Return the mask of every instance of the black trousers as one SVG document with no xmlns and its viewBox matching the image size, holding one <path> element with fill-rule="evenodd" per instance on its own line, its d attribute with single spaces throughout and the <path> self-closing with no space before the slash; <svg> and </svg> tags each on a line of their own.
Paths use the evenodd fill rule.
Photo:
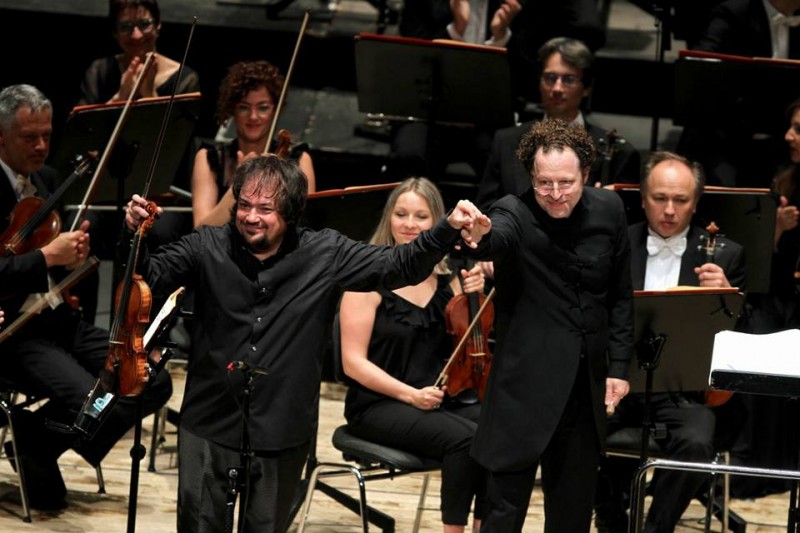
<svg viewBox="0 0 800 533">
<path fill-rule="evenodd" d="M 108 355 L 109 332 L 82 320 L 63 303 L 55 310 L 47 311 L 32 320 L 14 337 L 3 346 L 6 364 L 6 377 L 17 385 L 23 392 L 49 400 L 35 412 L 41 425 L 47 419 L 71 426 L 104 365 Z M 92 465 L 98 465 L 114 445 L 136 422 L 136 398 L 120 398 L 105 419 L 103 424 L 90 441 L 76 441 L 74 437 L 48 431 L 51 437 L 37 443 L 38 453 L 57 457 L 72 446 Z M 144 415 L 152 413 L 168 400 L 172 392 L 172 383 L 168 374 L 163 370 L 153 382 L 147 385 L 142 395 Z"/>
<path fill-rule="evenodd" d="M 582 532 L 590 531 L 595 486 L 600 455 L 600 446 L 595 425 L 586 366 L 581 365 L 561 419 L 548 445 L 538 461 L 526 469 L 512 472 L 490 472 L 488 487 L 489 510 L 480 530 L 484 533 L 502 533 L 521 532 L 524 524 L 538 467 L 541 463 L 545 514 L 545 533 Z"/>
<path fill-rule="evenodd" d="M 485 506 L 486 473 L 469 454 L 480 411 L 480 403 L 464 405 L 446 398 L 441 408 L 434 411 L 424 411 L 394 400 L 386 400 L 373 404 L 362 413 L 348 422 L 353 433 L 364 439 L 409 451 L 422 456 L 442 461 L 441 507 L 443 524 L 466 526 L 474 496 L 475 500 L 475 517 L 479 519 L 483 517 Z"/>
<path fill-rule="evenodd" d="M 240 451 L 222 446 L 194 434 L 181 427 L 179 431 L 179 474 L 177 526 L 178 533 L 218 533 L 225 530 L 226 505 L 230 500 L 228 471 L 242 464 Z M 246 511 L 244 531 L 255 533 L 283 533 L 289 526 L 288 521 L 291 507 L 308 453 L 309 442 L 296 447 L 272 452 L 255 452 L 251 458 L 247 486 L 241 493 L 239 503 Z"/>
<path fill-rule="evenodd" d="M 708 463 L 712 461 L 717 449 L 728 449 L 737 436 L 743 421 L 740 399 L 736 396 L 721 406 L 713 408 L 705 406 L 698 396 L 662 393 L 653 395 L 651 402 L 651 417 L 654 422 L 664 424 L 666 431 L 665 438 L 657 440 L 664 456 L 675 460 Z M 708 475 L 674 470 L 660 470 L 655 475 L 651 486 L 653 498 L 645 524 L 645 532 L 672 532 L 691 501 L 708 481 Z M 599 474 L 603 481 L 613 486 L 612 492 L 618 496 L 630 487 L 636 463 L 615 458 L 606 458 Z M 640 425 L 643 417 L 644 399 L 643 394 L 633 394 L 623 399 L 609 423 L 609 434 L 622 427 Z"/>
</svg>

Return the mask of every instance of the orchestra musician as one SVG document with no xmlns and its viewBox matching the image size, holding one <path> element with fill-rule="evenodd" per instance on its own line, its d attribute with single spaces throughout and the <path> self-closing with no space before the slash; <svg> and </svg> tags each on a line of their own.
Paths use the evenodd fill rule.
<svg viewBox="0 0 800 533">
<path fill-rule="evenodd" d="M 518 152 L 532 184 L 520 196 L 508 195 L 496 202 L 490 211 L 491 231 L 479 225 L 482 236 L 477 249 L 467 254 L 495 262 L 495 332 L 497 341 L 492 367 L 471 455 L 489 471 L 488 494 L 489 508 L 481 529 L 486 531 L 521 532 L 540 462 L 542 467 L 546 532 L 586 532 L 590 530 L 596 476 L 605 437 L 606 405 L 617 403 L 628 391 L 627 372 L 633 346 L 633 296 L 630 277 L 630 247 L 623 203 L 617 194 L 603 188 L 585 187 L 595 155 L 594 145 L 586 129 L 556 119 L 536 122 L 522 138 Z"/>
<path fill-rule="evenodd" d="M 155 53 L 151 66 L 144 76 L 134 99 L 200 92 L 199 75 L 192 68 L 177 61 L 157 51 L 157 42 L 163 28 L 158 0 L 109 0 L 108 26 L 121 52 L 95 59 L 86 70 L 81 85 L 81 95 L 78 105 L 97 104 L 127 101 L 138 77 L 142 74 L 147 54 Z M 116 248 L 121 224 L 115 212 L 91 211 L 87 217 L 91 222 L 96 254 L 103 259 L 115 259 Z M 147 243 L 153 249 L 191 231 L 192 219 L 188 213 L 167 210 L 162 215 L 158 225 L 150 232 Z M 190 189 L 194 144 L 190 142 L 174 177 L 172 184 L 184 190 Z M 97 280 L 82 282 L 81 292 L 96 291 Z"/>
<path fill-rule="evenodd" d="M 95 59 L 86 71 L 81 86 L 79 105 L 113 102 L 127 100 L 144 65 L 146 53 L 156 52 L 154 63 L 145 76 L 135 98 L 171 95 L 177 83 L 177 94 L 200 92 L 199 77 L 194 70 L 184 65 L 179 80 L 180 63 L 156 51 L 157 40 L 162 29 L 160 8 L 157 0 L 109 0 L 108 20 L 112 34 L 122 53 Z"/>
<path fill-rule="evenodd" d="M 71 426 L 104 365 L 109 345 L 109 332 L 86 321 L 57 294 L 47 294 L 49 306 L 3 343 L 4 376 L 23 392 L 48 401 L 35 411 L 22 411 L 20 420 L 15 420 L 15 432 L 20 456 L 16 458 L 24 473 L 32 508 L 47 510 L 65 507 L 66 489 L 56 460 L 63 452 L 72 447 L 92 465 L 97 466 L 118 440 L 135 424 L 135 399 L 124 399 L 117 403 L 100 431 L 90 441 L 76 442 L 74 437 L 54 432 L 44 426 L 47 419 Z M 55 170 L 44 165 L 49 149 L 52 130 L 52 104 L 38 89 L 29 85 L 12 85 L 0 91 L 0 229 L 5 230 L 20 200 L 31 197 L 48 198 L 60 181 Z M 3 302 L 9 326 L 35 298 L 49 292 L 54 280 L 85 261 L 89 253 L 88 221 L 83 221 L 78 230 L 53 234 L 52 239 L 32 251 L 0 258 L 0 286 L 5 291 L 14 288 L 15 292 Z M 163 371 L 144 394 L 144 414 L 152 413 L 166 402 L 171 393 L 171 380 Z"/>
<path fill-rule="evenodd" d="M 221 83 L 217 103 L 217 120 L 222 127 L 232 126 L 236 136 L 233 140 L 222 141 L 203 145 L 195 156 L 192 178 L 192 196 L 194 227 L 202 224 L 221 225 L 228 221 L 234 204 L 230 188 L 236 166 L 245 158 L 264 153 L 272 122 L 277 119 L 276 107 L 285 80 L 276 67 L 265 61 L 242 61 L 231 66 Z M 309 193 L 317 191 L 313 164 L 305 143 L 292 146 L 287 157 L 297 161 L 307 180 Z M 272 139 L 272 147 L 268 152 L 275 153 L 278 146 L 278 139 Z"/>
<path fill-rule="evenodd" d="M 462 293 L 461 284 L 447 261 L 442 261 L 420 284 L 375 292 L 345 292 L 340 307 L 342 361 L 345 373 L 352 380 L 345 401 L 345 414 L 351 432 L 367 440 L 410 451 L 442 462 L 441 508 L 444 531 L 450 533 L 463 532 L 468 520 L 473 499 L 475 503 L 473 531 L 478 531 L 485 508 L 485 471 L 468 455 L 481 406 L 479 402 L 462 403 L 434 385 L 454 342 L 446 328 L 446 306 L 454 295 Z M 397 186 L 388 198 L 382 217 L 370 243 L 393 246 L 413 241 L 421 232 L 429 229 L 445 216 L 444 202 L 435 184 L 424 178 L 409 178 Z M 464 292 L 482 292 L 483 277 L 477 265 L 471 271 L 461 270 L 464 281 Z"/>
<path fill-rule="evenodd" d="M 253 157 L 237 167 L 234 179 L 235 217 L 225 226 L 203 226 L 152 254 L 143 249 L 139 271 L 155 293 L 168 292 L 185 283 L 195 294 L 192 346 L 179 432 L 178 532 L 220 531 L 224 524 L 229 468 L 240 464 L 242 414 L 239 408 L 246 371 L 234 371 L 233 359 L 266 372 L 253 382 L 247 426 L 252 450 L 250 482 L 244 497 L 247 531 L 285 532 L 291 505 L 309 449 L 321 377 L 322 357 L 341 290 L 368 291 L 401 287 L 424 280 L 461 237 L 471 244 L 475 226 L 489 222 L 470 202 L 461 201 L 449 216 L 407 244 L 394 247 L 376 246 L 351 240 L 332 230 L 312 231 L 297 225 L 306 201 L 308 182 L 295 162 L 272 155 Z M 126 225 L 132 232 L 147 214 L 144 199 L 135 194 L 126 209 Z"/>
<path fill-rule="evenodd" d="M 594 75 L 594 55 L 581 41 L 563 37 L 556 37 L 543 44 L 537 53 L 540 71 L 539 86 L 544 114 L 543 119 L 556 118 L 585 128 L 593 140 L 599 152 L 609 151 L 610 162 L 604 166 L 601 152 L 590 170 L 590 185 L 622 182 L 638 183 L 640 161 L 638 151 L 625 140 L 617 140 L 609 147 L 609 132 L 591 123 L 580 108 L 591 92 Z M 516 155 L 517 148 L 523 135 L 530 130 L 533 122 L 528 122 L 521 125 L 499 130 L 495 133 L 488 161 L 483 173 L 475 203 L 485 210 L 495 201 L 508 194 L 518 195 L 530 188 L 530 176 Z M 604 167 L 608 172 L 608 176 L 603 176 Z"/>
<path fill-rule="evenodd" d="M 646 220 L 630 226 L 632 284 L 635 290 L 663 290 L 678 286 L 696 286 L 714 288 L 737 287 L 743 291 L 745 283 L 744 248 L 729 239 L 717 236 L 711 263 L 704 246 L 709 236 L 707 231 L 690 223 L 704 188 L 704 176 L 699 165 L 671 152 L 653 152 L 646 162 L 640 188 Z M 742 409 L 737 395 L 719 407 L 707 407 L 702 393 L 653 393 L 650 405 L 650 415 L 654 423 L 666 425 L 666 436 L 656 439 L 665 457 L 679 461 L 712 462 L 716 449 L 726 449 L 735 440 L 742 425 Z M 653 498 L 643 530 L 652 533 L 672 532 L 684 511 L 709 478 L 705 475 L 674 470 L 658 471 L 652 483 Z M 596 525 L 600 532 L 628 532 L 623 499 L 630 486 L 635 465 L 623 464 L 624 459 L 606 457 L 600 472 Z M 624 427 L 641 426 L 644 406 L 644 393 L 629 395 L 619 403 L 608 424 L 609 434 Z"/>
</svg>

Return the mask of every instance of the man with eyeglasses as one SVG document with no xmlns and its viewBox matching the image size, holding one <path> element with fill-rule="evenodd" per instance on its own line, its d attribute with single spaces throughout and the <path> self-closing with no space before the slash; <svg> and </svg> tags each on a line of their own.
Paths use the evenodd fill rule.
<svg viewBox="0 0 800 533">
<path fill-rule="evenodd" d="M 630 249 L 625 212 L 620 196 L 608 190 L 584 186 L 595 156 L 594 144 L 585 129 L 555 119 L 537 122 L 521 139 L 517 154 L 529 176 L 527 191 L 520 195 L 508 195 L 495 203 L 489 215 L 492 229 L 481 238 L 477 250 L 467 253 L 477 259 L 493 261 L 496 266 L 495 327 L 497 342 L 491 374 L 471 455 L 488 470 L 489 511 L 483 523 L 483 531 L 521 532 L 540 462 L 545 503 L 545 532 L 588 532 L 590 528 L 596 476 L 605 437 L 606 406 L 615 404 L 628 393 L 627 370 L 633 347 L 633 305 L 630 272 Z"/>
<path fill-rule="evenodd" d="M 540 48 L 538 54 L 541 70 L 539 85 L 544 113 L 543 119 L 556 118 L 585 128 L 594 141 L 599 154 L 590 172 L 589 184 L 594 186 L 620 182 L 638 183 L 640 158 L 637 150 L 623 139 L 587 121 L 581 110 L 582 103 L 590 94 L 592 87 L 594 58 L 590 50 L 580 41 L 559 36 L 547 42 Z M 521 194 L 529 187 L 529 176 L 516 156 L 515 151 L 523 134 L 529 130 L 533 122 L 529 122 L 519 126 L 498 130 L 495 134 L 492 146 L 475 202 L 484 209 L 506 194 Z"/>
<path fill-rule="evenodd" d="M 745 264 L 743 247 L 729 239 L 718 237 L 713 262 L 708 261 L 704 247 L 697 246 L 708 239 L 708 232 L 690 223 L 706 181 L 700 166 L 672 152 L 654 152 L 648 157 L 640 187 L 646 221 L 630 225 L 632 284 L 636 290 L 664 290 L 678 286 L 696 286 L 712 288 L 737 287 L 744 290 Z M 676 392 L 654 394 L 649 405 L 653 423 L 666 426 L 666 434 L 656 440 L 664 456 L 672 460 L 709 463 L 714 459 L 715 450 L 728 448 L 736 438 L 742 426 L 743 409 L 737 396 L 717 408 L 707 406 L 700 392 Z M 664 470 L 657 473 L 651 486 L 653 497 L 644 528 L 645 533 L 668 533 L 673 531 L 686 508 L 709 478 L 703 474 Z M 624 496 L 629 490 L 636 464 L 624 459 L 608 457 L 602 463 L 597 490 L 596 525 L 599 533 L 627 533 L 629 519 L 625 513 Z M 620 402 L 608 425 L 609 434 L 622 428 L 641 426 L 644 406 L 644 395 L 637 393 L 628 396 Z"/>
</svg>

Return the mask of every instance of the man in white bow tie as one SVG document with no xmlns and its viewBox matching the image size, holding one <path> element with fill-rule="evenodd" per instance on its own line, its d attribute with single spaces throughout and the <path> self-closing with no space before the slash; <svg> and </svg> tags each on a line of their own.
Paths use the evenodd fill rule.
<svg viewBox="0 0 800 533">
<path fill-rule="evenodd" d="M 691 221 L 705 184 L 703 173 L 699 165 L 671 152 L 653 152 L 646 162 L 640 187 L 646 220 L 629 227 L 632 264 L 631 275 L 634 290 L 663 290 L 678 286 L 731 287 L 744 288 L 745 276 L 743 247 L 729 240 L 719 236 L 713 262 L 708 261 L 704 247 L 708 234 L 702 228 L 692 225 Z M 741 419 L 740 407 L 735 397 L 725 405 L 714 408 L 706 407 L 701 393 L 660 393 L 652 395 L 651 406 L 654 423 L 667 425 L 666 437 L 657 440 L 665 456 L 675 460 L 711 462 L 718 447 L 737 435 L 742 425 L 728 423 L 728 417 Z M 685 509 L 707 480 L 707 476 L 675 471 L 660 471 L 653 483 L 653 499 L 645 525 L 645 532 L 672 532 Z M 597 522 L 598 532 L 627 532 L 627 522 L 621 495 L 630 487 L 632 471 L 629 465 L 607 458 L 602 466 L 598 488 Z M 622 400 L 608 424 L 609 434 L 620 428 L 640 425 L 643 412 L 643 394 L 631 394 Z M 725 435 L 715 429 L 725 427 Z"/>
</svg>

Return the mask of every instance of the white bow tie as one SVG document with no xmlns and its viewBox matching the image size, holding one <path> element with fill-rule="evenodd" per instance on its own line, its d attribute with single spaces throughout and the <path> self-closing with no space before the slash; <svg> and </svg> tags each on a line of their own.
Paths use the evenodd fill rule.
<svg viewBox="0 0 800 533">
<path fill-rule="evenodd" d="M 30 179 L 19 174 L 16 176 L 15 191 L 21 200 L 22 199 L 36 195 L 37 189 L 32 183 Z"/>
<path fill-rule="evenodd" d="M 674 255 L 679 257 L 683 255 L 684 251 L 686 250 L 687 240 L 685 236 L 683 237 L 666 240 L 660 237 L 652 235 L 648 235 L 646 245 L 647 251 L 649 255 L 657 255 L 664 249 L 670 250 Z"/>
<path fill-rule="evenodd" d="M 780 25 L 786 25 L 790 27 L 795 27 L 800 26 L 800 15 L 796 15 L 788 16 L 781 13 L 776 13 L 772 18 L 772 23 L 777 26 Z"/>
</svg>

